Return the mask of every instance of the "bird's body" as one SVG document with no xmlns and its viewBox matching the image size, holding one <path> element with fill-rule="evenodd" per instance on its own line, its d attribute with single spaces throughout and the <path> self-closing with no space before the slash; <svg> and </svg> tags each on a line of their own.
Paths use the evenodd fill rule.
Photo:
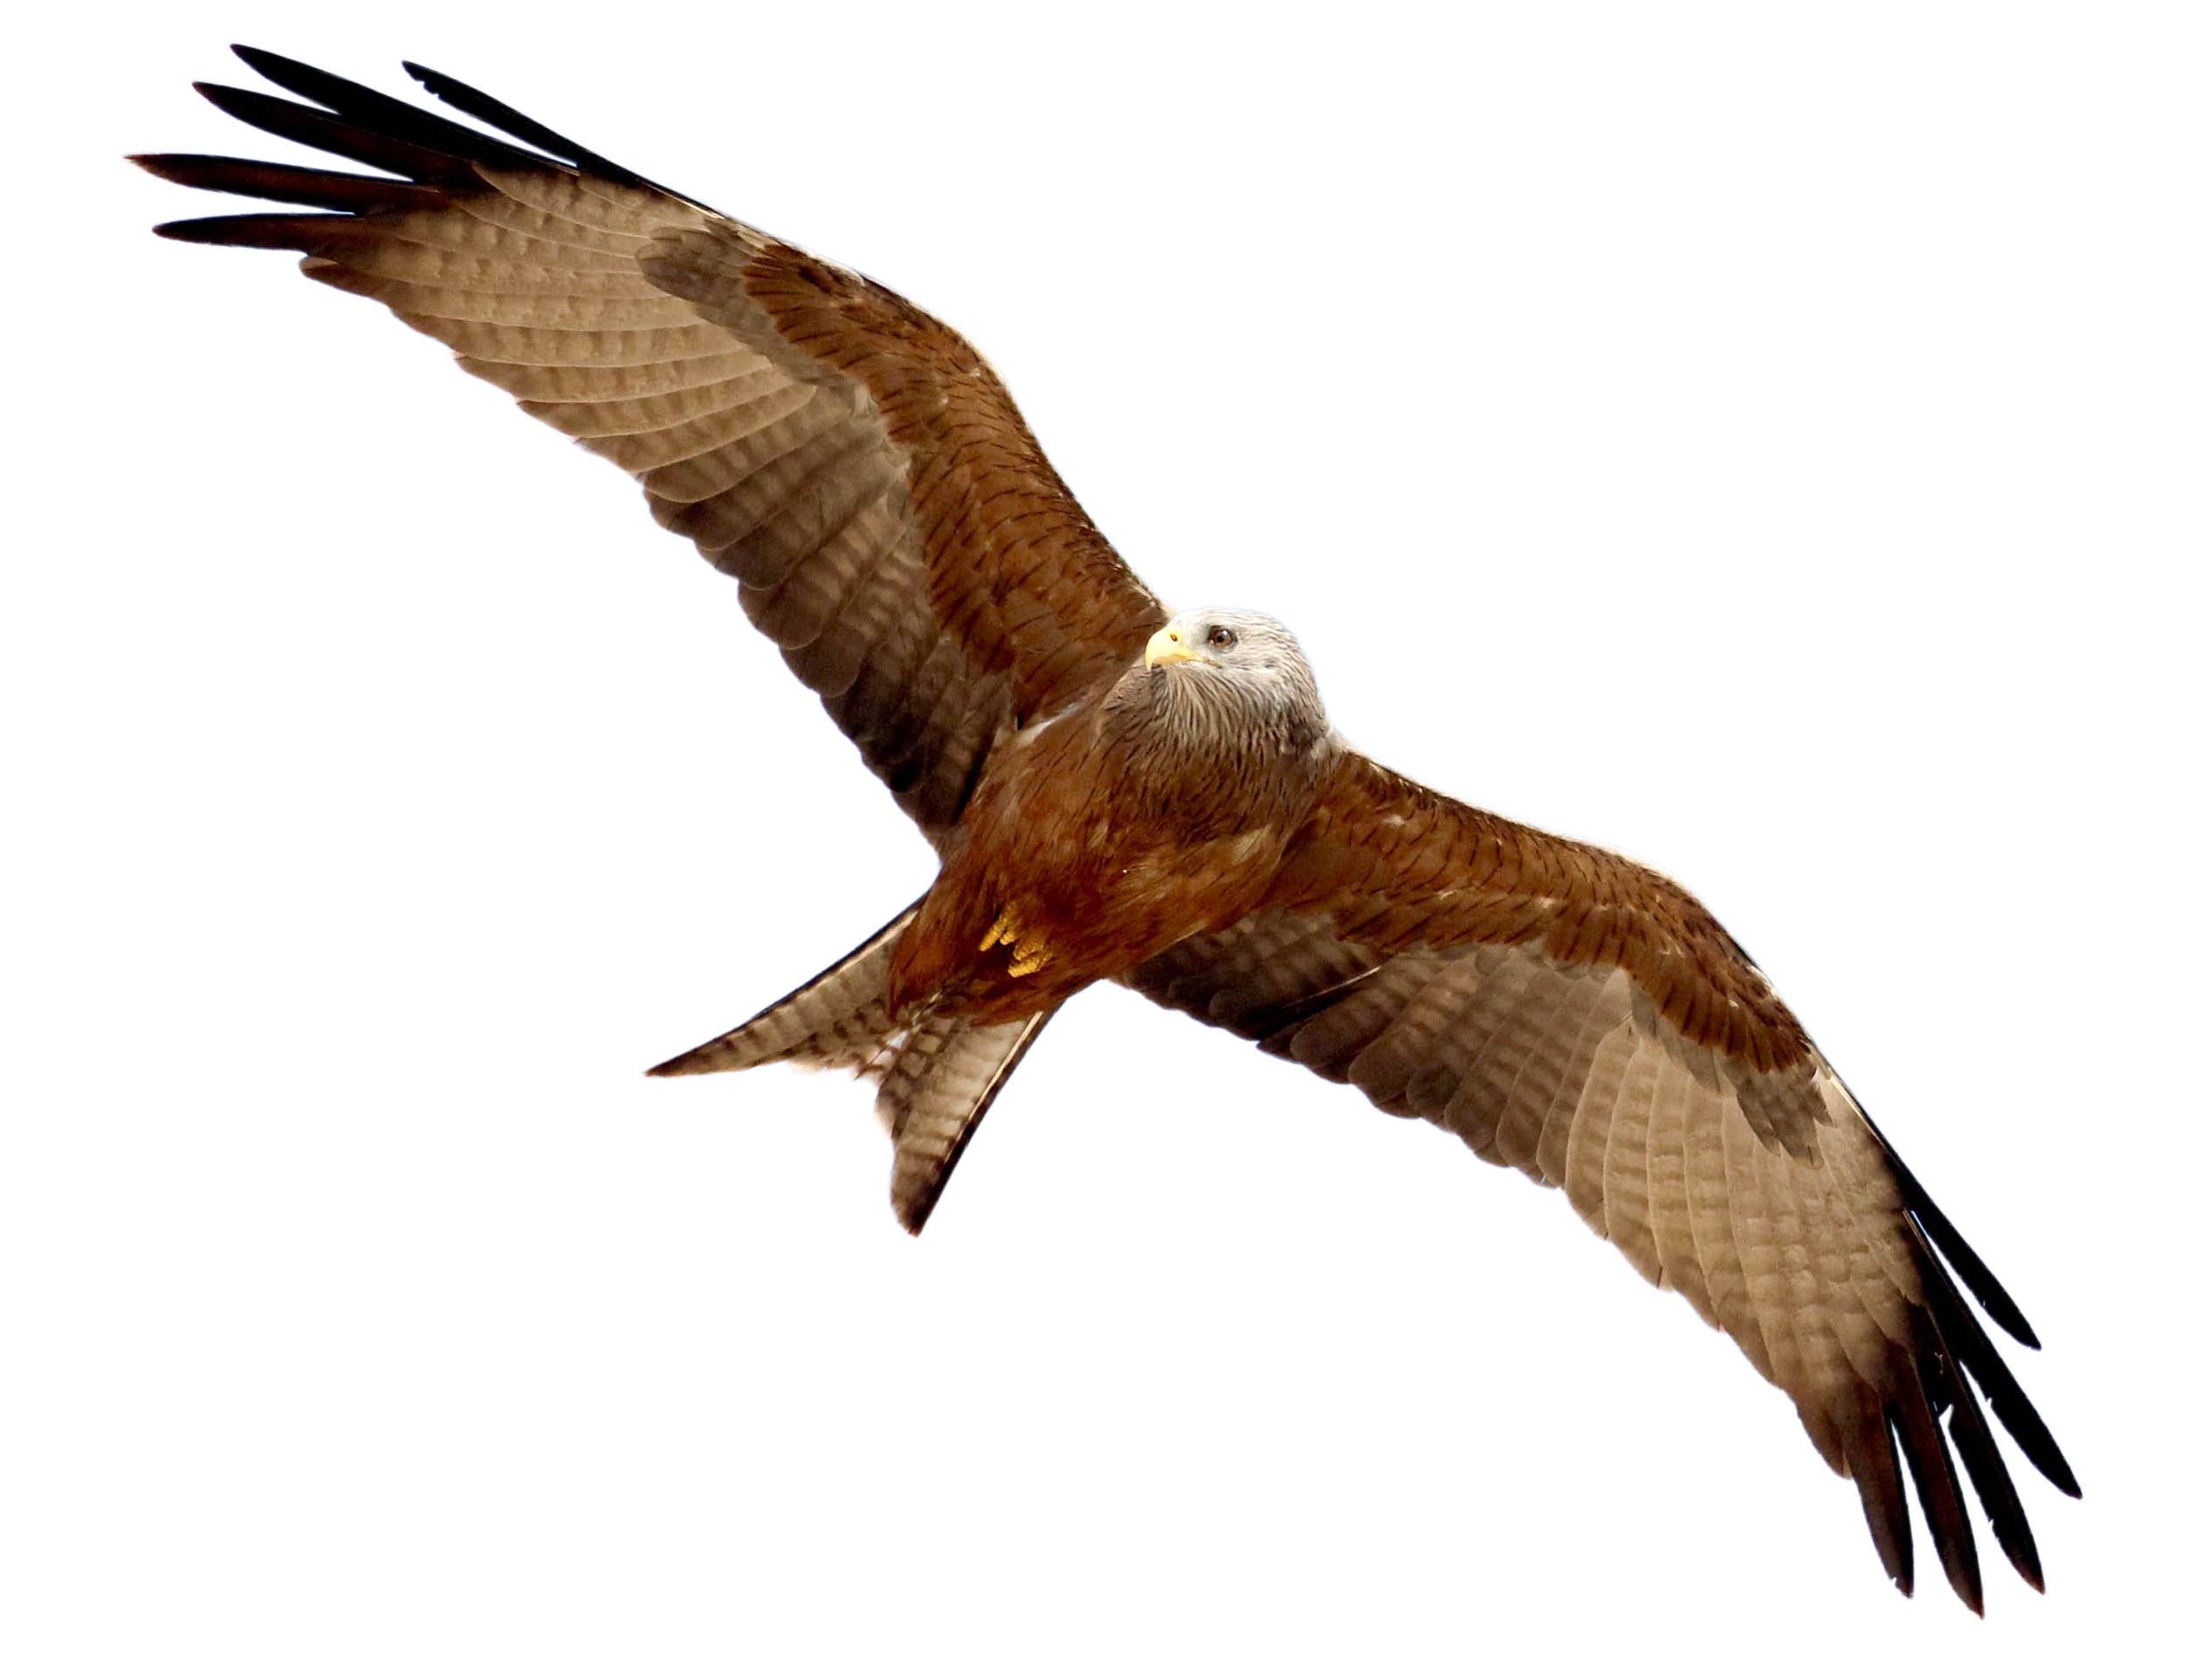
<svg viewBox="0 0 2212 1659">
<path fill-rule="evenodd" d="M 1950 1582 L 1979 1607 L 1970 1485 L 2007 1557 L 2040 1588 L 2041 1560 L 1983 1405 L 2054 1485 L 2079 1491 L 2063 1457 L 1960 1290 L 2016 1339 L 2034 1342 L 2020 1311 L 1907 1168 L 1748 957 L 1690 894 L 1629 859 L 1526 827 L 1409 782 L 1332 734 L 1306 659 L 1280 624 L 1239 610 L 1167 612 L 1065 490 L 989 366 L 960 336 L 883 288 L 636 175 L 449 76 L 411 73 L 498 137 L 272 54 L 241 54 L 305 105 L 223 87 L 203 90 L 241 120 L 389 174 L 382 177 L 196 155 L 138 158 L 175 181 L 311 209 L 215 217 L 163 227 L 179 240 L 300 250 L 310 276 L 381 302 L 548 422 L 633 474 L 659 523 L 692 539 L 939 854 L 928 893 L 839 962 L 741 1027 L 655 1070 L 693 1074 L 793 1060 L 869 1077 L 894 1143 L 893 1207 L 919 1231 L 983 1114 L 1062 1002 L 1107 978 L 1458 1136 L 1480 1155 L 1555 1188 L 1652 1283 L 1678 1292 L 1790 1398 L 1822 1457 L 1856 1483 L 1881 1561 L 1902 1588 L 1913 1583 L 1909 1476 Z"/>
<path fill-rule="evenodd" d="M 1194 638 L 1233 619 L 1240 638 L 1222 663 L 1196 652 L 1171 660 L 1140 660 L 1075 708 L 993 753 L 959 826 L 945 845 L 940 872 L 891 961 L 892 1014 L 925 1003 L 987 1025 L 1045 1012 L 1093 981 L 1130 971 L 1186 938 L 1232 926 L 1262 905 L 1288 851 L 1310 819 L 1321 784 L 1339 753 L 1297 646 L 1276 623 L 1247 613 L 1198 612 L 1184 624 Z M 1256 688 L 1294 693 L 1281 700 L 1241 696 L 1234 656 L 1260 649 L 1264 640 L 1285 659 L 1283 670 L 1254 670 Z"/>
</svg>

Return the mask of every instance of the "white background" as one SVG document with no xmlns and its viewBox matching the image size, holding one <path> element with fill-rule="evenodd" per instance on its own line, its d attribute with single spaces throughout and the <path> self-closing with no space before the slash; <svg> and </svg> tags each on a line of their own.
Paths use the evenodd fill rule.
<svg viewBox="0 0 2212 1659">
<path fill-rule="evenodd" d="M 2203 1546 L 2204 623 L 2212 138 L 2195 7 L 1352 7 L 1310 21 L 1113 8 L 384 5 L 346 24 L 244 1 L 33 24 L 9 94 L 6 755 L 0 1648 L 27 1655 L 1460 1653 L 1647 1649 L 2055 1653 L 2171 1648 Z M 1008 1088 L 921 1242 L 895 1226 L 866 1090 L 838 1077 L 641 1078 L 839 954 L 926 883 L 926 854 L 703 563 L 652 526 L 630 484 L 520 416 L 375 308 L 297 281 L 284 258 L 157 244 L 152 220 L 219 210 L 115 159 L 142 148 L 289 152 L 199 104 L 188 79 L 247 80 L 232 35 L 401 90 L 403 54 L 452 70 L 632 164 L 889 282 L 977 339 L 1105 530 L 1170 602 L 1261 605 L 1301 631 L 1340 726 L 1389 763 L 1490 807 L 1630 851 L 1689 882 L 1744 941 L 2045 1336 L 2014 1362 L 2090 1493 L 2071 1504 L 2015 1460 L 2051 1578 L 2039 1600 L 1985 1541 L 1989 1620 L 1957 1608 L 1923 1539 L 1918 1599 L 1887 1588 L 1850 1492 L 1728 1344 L 1643 1282 L 1546 1194 L 1315 1080 L 1109 988 L 1072 1005 Z"/>
</svg>

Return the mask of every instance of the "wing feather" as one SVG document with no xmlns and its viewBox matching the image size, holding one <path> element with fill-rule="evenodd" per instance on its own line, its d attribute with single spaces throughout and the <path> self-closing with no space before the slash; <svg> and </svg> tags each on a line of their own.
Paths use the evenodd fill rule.
<svg viewBox="0 0 2212 1659">
<path fill-rule="evenodd" d="M 229 215 L 162 227 L 175 240 L 297 250 L 317 281 L 380 302 L 542 420 L 637 477 L 655 517 L 739 582 L 744 607 L 928 835 L 949 833 L 994 743 L 1024 723 L 1050 715 L 1132 661 L 1164 614 L 1072 499 L 989 367 L 963 338 L 891 292 L 645 179 L 447 75 L 411 70 L 434 94 L 506 136 L 485 132 L 274 53 L 240 49 L 249 66 L 306 104 L 241 88 L 202 87 L 216 105 L 250 126 L 398 176 L 389 179 L 210 156 L 139 157 L 159 176 L 199 187 L 326 211 Z"/>
<path fill-rule="evenodd" d="M 1347 755 L 1264 910 L 1221 932 L 1187 940 L 1126 977 L 1135 988 L 1362 1091 L 1382 1109 L 1449 1128 L 1480 1155 L 1565 1189 L 1575 1209 L 1649 1280 L 1679 1293 L 1790 1398 L 1822 1459 L 1853 1480 L 1884 1569 L 1908 1592 L 1914 1570 L 1904 1479 L 1909 1474 L 1948 1579 L 1978 1609 L 1981 1589 L 1961 1469 L 2011 1561 L 2039 1589 L 2041 1572 L 2024 1511 L 1969 1377 L 2032 1463 L 2069 1493 L 2078 1489 L 2056 1446 L 1950 1281 L 1932 1241 L 1934 1208 L 1747 956 L 1688 893 L 1629 861 L 1475 811 Z M 2027 1331 L 2016 1307 L 1945 1220 L 1942 1251 L 2006 1329 Z"/>
</svg>

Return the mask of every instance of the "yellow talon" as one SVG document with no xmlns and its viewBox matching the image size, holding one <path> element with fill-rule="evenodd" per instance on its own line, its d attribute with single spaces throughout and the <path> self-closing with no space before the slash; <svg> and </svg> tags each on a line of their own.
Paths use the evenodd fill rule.
<svg viewBox="0 0 2212 1659">
<path fill-rule="evenodd" d="M 1022 922 L 1013 905 L 1003 909 L 979 944 L 979 951 L 987 951 L 1002 944 L 1010 948 L 1014 957 L 1008 969 L 1011 977 L 1022 977 L 1037 972 L 1045 963 L 1049 951 L 1043 938 L 1022 937 Z"/>
</svg>

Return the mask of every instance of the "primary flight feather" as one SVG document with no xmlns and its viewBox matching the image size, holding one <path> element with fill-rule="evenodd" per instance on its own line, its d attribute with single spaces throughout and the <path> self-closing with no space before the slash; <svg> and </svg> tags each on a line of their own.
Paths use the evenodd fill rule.
<svg viewBox="0 0 2212 1659">
<path fill-rule="evenodd" d="M 379 175 L 185 154 L 134 158 L 175 182 L 317 211 L 240 213 L 161 226 L 178 240 L 298 250 L 308 275 L 380 302 L 551 424 L 637 477 L 654 516 L 738 582 L 741 602 L 939 854 L 929 892 L 834 966 L 735 1030 L 656 1069 L 661 1074 L 736 1070 L 784 1059 L 869 1077 L 894 1145 L 893 1207 L 918 1232 L 983 1113 L 1062 1001 L 1108 978 L 1461 1136 L 1480 1155 L 1555 1187 L 1654 1284 L 1678 1291 L 1790 1398 L 1822 1457 L 1856 1483 L 1881 1559 L 1902 1590 L 1914 1583 L 1908 1476 L 1949 1581 L 1971 1607 L 1982 1605 L 1969 1488 L 2009 1559 L 2040 1589 L 2036 1545 L 1982 1402 L 2043 1476 L 2077 1495 L 2069 1466 L 1952 1278 L 2014 1339 L 2035 1344 L 2020 1309 L 1913 1178 L 1748 958 L 1692 896 L 1648 868 L 1438 796 L 1348 749 L 1329 727 L 1309 664 L 1283 625 L 1254 611 L 1165 611 L 1071 498 L 989 366 L 960 336 L 886 289 L 624 169 L 455 79 L 408 65 L 417 81 L 500 137 L 274 54 L 238 48 L 248 66 L 305 103 L 223 86 L 199 88 L 224 111 Z"/>
</svg>

